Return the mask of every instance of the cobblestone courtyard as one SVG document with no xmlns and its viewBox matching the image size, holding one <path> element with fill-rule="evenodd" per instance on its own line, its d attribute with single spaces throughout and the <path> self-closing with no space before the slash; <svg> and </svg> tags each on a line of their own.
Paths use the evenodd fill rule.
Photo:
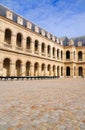
<svg viewBox="0 0 85 130">
<path fill-rule="evenodd" d="M 70 78 L 66 79 L 41 80 L 23 81 L 0 81 L 0 130 L 85 130 L 85 79 L 73 79 Z"/>
</svg>

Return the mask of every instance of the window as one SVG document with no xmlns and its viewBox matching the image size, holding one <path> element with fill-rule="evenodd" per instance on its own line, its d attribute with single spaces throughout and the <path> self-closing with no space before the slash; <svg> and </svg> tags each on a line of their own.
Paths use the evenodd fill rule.
<svg viewBox="0 0 85 130">
<path fill-rule="evenodd" d="M 79 76 L 83 76 L 83 68 L 81 67 L 80 66 L 78 70 Z"/>
<path fill-rule="evenodd" d="M 6 29 L 5 32 L 5 42 L 9 44 L 11 44 L 11 31 L 8 29 Z"/>
<path fill-rule="evenodd" d="M 63 51 L 61 51 L 61 61 L 63 58 Z"/>
<path fill-rule="evenodd" d="M 59 49 L 57 49 L 57 58 L 59 58 Z"/>
<path fill-rule="evenodd" d="M 70 67 L 66 67 L 66 76 L 70 76 Z"/>
<path fill-rule="evenodd" d="M 41 52 L 44 53 L 45 53 L 45 45 L 46 44 L 42 43 L 41 48 Z"/>
<path fill-rule="evenodd" d="M 29 37 L 27 37 L 26 44 L 26 49 L 31 49 L 31 38 Z"/>
<path fill-rule="evenodd" d="M 19 32 L 17 35 L 17 46 L 20 47 L 21 47 L 22 40 L 22 36 Z"/>
<path fill-rule="evenodd" d="M 48 45 L 47 50 L 48 55 L 50 56 L 50 53 L 51 49 L 50 45 Z"/>
<path fill-rule="evenodd" d="M 38 42 L 39 44 L 38 40 L 35 40 L 35 46 L 34 50 L 35 48 L 35 53 L 38 53 Z"/>
<path fill-rule="evenodd" d="M 78 60 L 82 60 L 82 52 L 80 50 L 78 53 Z"/>
<path fill-rule="evenodd" d="M 66 51 L 66 59 L 70 59 L 70 51 Z"/>
</svg>

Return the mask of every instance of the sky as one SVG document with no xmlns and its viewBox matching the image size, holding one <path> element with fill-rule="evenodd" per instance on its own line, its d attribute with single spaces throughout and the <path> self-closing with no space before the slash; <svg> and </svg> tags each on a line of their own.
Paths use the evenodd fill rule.
<svg viewBox="0 0 85 130">
<path fill-rule="evenodd" d="M 68 36 L 66 37 L 71 38 L 80 36 L 84 36 L 85 34 L 85 0 L 0 0 L 0 4 L 1 4 L 7 7 L 25 18 L 34 23 L 40 27 L 44 29 L 50 33 L 58 37 Z"/>
</svg>

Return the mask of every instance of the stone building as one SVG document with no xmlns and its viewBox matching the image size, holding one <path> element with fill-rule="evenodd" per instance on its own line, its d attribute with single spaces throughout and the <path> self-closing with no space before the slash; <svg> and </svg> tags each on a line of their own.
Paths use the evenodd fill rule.
<svg viewBox="0 0 85 130">
<path fill-rule="evenodd" d="M 76 44 L 74 39 L 68 39 L 67 41 L 60 39 L 41 28 L 29 21 L 20 16 L 7 8 L 0 5 L 0 76 L 51 76 L 70 77 L 78 77 L 85 76 L 85 46 L 82 40 L 78 40 Z"/>
</svg>

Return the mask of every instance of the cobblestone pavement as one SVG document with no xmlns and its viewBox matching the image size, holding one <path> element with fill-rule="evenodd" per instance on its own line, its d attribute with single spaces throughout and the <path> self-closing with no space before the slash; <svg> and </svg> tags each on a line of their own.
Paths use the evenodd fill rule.
<svg viewBox="0 0 85 130">
<path fill-rule="evenodd" d="M 22 81 L 0 81 L 0 130 L 85 130 L 85 79 L 74 79 L 69 78 L 65 79 L 42 80 Z"/>
</svg>

